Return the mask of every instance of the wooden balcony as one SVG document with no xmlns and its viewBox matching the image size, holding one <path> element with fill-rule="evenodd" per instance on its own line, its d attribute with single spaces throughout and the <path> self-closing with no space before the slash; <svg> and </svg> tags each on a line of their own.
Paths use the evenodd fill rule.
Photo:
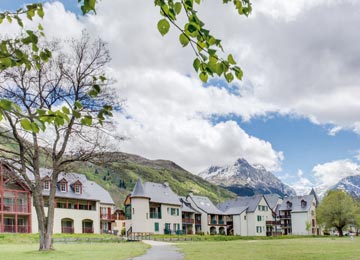
<svg viewBox="0 0 360 260">
<path fill-rule="evenodd" d="M 195 222 L 195 220 L 191 218 L 183 218 L 182 221 L 182 223 L 187 224 L 194 224 Z"/>
<path fill-rule="evenodd" d="M 100 214 L 100 219 L 103 220 L 107 220 L 111 221 L 116 220 L 116 217 L 111 214 Z"/>
<path fill-rule="evenodd" d="M 7 233 L 29 233 L 30 229 L 30 227 L 28 226 L 21 225 L 16 227 L 15 225 L 4 225 L 3 228 L 4 232 Z M 1 231 L 1 227 L 0 229 Z"/>
</svg>

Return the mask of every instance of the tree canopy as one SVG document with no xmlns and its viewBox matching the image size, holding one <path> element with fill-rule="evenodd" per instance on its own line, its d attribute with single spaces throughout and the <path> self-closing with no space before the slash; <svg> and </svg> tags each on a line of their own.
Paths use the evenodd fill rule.
<svg viewBox="0 0 360 260">
<path fill-rule="evenodd" d="M 338 236 L 343 236 L 343 228 L 349 224 L 354 223 L 354 219 L 355 215 L 354 216 L 355 205 L 352 197 L 345 192 L 340 190 L 332 190 L 328 192 L 320 203 L 317 209 L 317 214 L 318 222 L 326 225 L 327 228 L 335 227 L 340 235 Z"/>
</svg>

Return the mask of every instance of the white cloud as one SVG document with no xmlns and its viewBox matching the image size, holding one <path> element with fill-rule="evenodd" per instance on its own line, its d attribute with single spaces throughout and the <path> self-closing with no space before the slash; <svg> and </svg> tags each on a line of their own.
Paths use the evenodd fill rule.
<svg viewBox="0 0 360 260">
<path fill-rule="evenodd" d="M 260 163 L 270 170 L 279 170 L 283 155 L 273 149 L 270 143 L 249 135 L 233 121 L 229 121 L 212 124 L 207 118 L 214 114 L 223 115 L 235 113 L 243 107 L 243 114 L 252 115 L 254 107 L 249 103 L 244 103 L 240 97 L 230 94 L 226 90 L 213 87 L 203 88 L 200 82 L 173 71 L 144 70 L 128 70 L 118 74 L 121 84 L 120 93 L 126 97 L 125 115 L 119 115 L 119 130 L 125 135 L 129 136 L 129 140 L 120 144 L 121 148 L 127 151 L 144 155 L 150 158 L 163 158 L 173 160 L 186 168 L 195 172 L 201 171 L 211 164 L 224 164 L 231 163 L 236 159 L 241 157 L 245 158 L 251 163 Z M 135 77 L 139 72 L 143 77 Z"/>
<path fill-rule="evenodd" d="M 342 179 L 346 177 L 355 175 L 359 174 L 359 169 L 360 165 L 348 159 L 338 160 L 316 165 L 312 170 L 313 174 L 315 178 L 315 181 L 318 187 L 319 191 L 324 192 L 329 188 L 334 185 Z"/>
<path fill-rule="evenodd" d="M 296 175 L 292 175 L 284 176 L 283 178 L 293 179 L 292 180 L 292 182 L 291 187 L 294 188 L 297 194 L 298 195 L 302 195 L 309 194 L 310 191 L 314 186 L 313 182 L 308 178 L 306 177 L 301 169 L 298 169 Z M 295 181 L 293 180 L 296 179 Z"/>
<path fill-rule="evenodd" d="M 154 8 L 152 1 L 100 1 L 96 16 L 92 15 L 78 19 L 56 2 L 44 5 L 46 14 L 43 23 L 47 35 L 58 37 L 78 36 L 83 28 L 107 41 L 113 59 L 110 69 L 118 82 L 114 91 L 122 99 L 127 99 L 126 115 L 118 115 L 119 129 L 132 138 L 127 142 L 119 144 L 121 148 L 153 158 L 165 158 L 173 160 L 193 171 L 201 170 L 213 163 L 223 164 L 243 156 L 252 163 L 260 163 L 269 169 L 280 169 L 283 156 L 280 151 L 275 151 L 270 143 L 245 133 L 235 122 L 229 121 L 212 124 L 208 119 L 213 116 L 238 115 L 244 120 L 274 112 L 304 116 L 319 124 L 331 123 L 335 126 L 329 133 L 334 134 L 341 128 L 350 128 L 360 134 L 360 102 L 360 76 L 358 72 L 360 68 L 360 39 L 357 26 L 360 22 L 358 11 L 360 3 L 356 1 L 319 0 L 315 1 L 300 0 L 296 1 L 262 0 L 254 3 L 254 14 L 247 18 L 238 16 L 231 5 L 225 6 L 219 1 L 208 1 L 201 4 L 200 12 L 209 28 L 222 39 L 225 50 L 231 51 L 238 60 L 245 73 L 244 81 L 233 85 L 239 88 L 242 96 L 236 96 L 223 89 L 212 87 L 203 88 L 191 66 L 193 54 L 190 48 L 182 48 L 178 42 L 178 33 L 173 27 L 167 36 L 163 37 L 157 32 L 156 23 L 159 18 L 158 9 Z"/>
<path fill-rule="evenodd" d="M 337 126 L 335 127 L 334 127 L 330 129 L 329 129 L 328 133 L 330 136 L 334 136 L 343 129 L 341 128 L 343 127 Z"/>
</svg>

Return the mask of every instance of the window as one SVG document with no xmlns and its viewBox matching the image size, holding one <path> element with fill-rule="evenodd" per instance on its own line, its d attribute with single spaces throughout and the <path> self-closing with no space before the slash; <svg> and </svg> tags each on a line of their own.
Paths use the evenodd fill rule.
<svg viewBox="0 0 360 260">
<path fill-rule="evenodd" d="M 258 205 L 258 209 L 260 212 L 261 208 L 261 205 Z"/>
<path fill-rule="evenodd" d="M 175 215 L 175 208 L 171 208 L 171 215 Z"/>
<path fill-rule="evenodd" d="M 81 194 L 81 186 L 79 185 L 75 185 L 75 193 L 77 194 Z"/>
<path fill-rule="evenodd" d="M 256 229 L 257 234 L 258 233 L 262 233 L 262 227 L 261 226 L 257 226 Z"/>
<path fill-rule="evenodd" d="M 44 190 L 50 190 L 50 182 L 49 181 L 45 181 L 44 184 L 43 188 L 44 186 Z"/>
<path fill-rule="evenodd" d="M 60 183 L 60 191 L 62 192 L 66 192 L 67 191 L 66 188 L 66 183 Z"/>
<path fill-rule="evenodd" d="M 179 209 L 177 207 L 176 211 L 176 215 L 179 216 Z"/>
<path fill-rule="evenodd" d="M 261 221 L 262 219 L 262 217 L 258 215 L 257 217 L 257 221 Z"/>
<path fill-rule="evenodd" d="M 244 220 L 246 220 L 246 215 L 244 215 Z"/>
<path fill-rule="evenodd" d="M 155 232 L 158 232 L 159 230 L 159 223 L 157 222 L 154 223 L 154 228 Z"/>
</svg>

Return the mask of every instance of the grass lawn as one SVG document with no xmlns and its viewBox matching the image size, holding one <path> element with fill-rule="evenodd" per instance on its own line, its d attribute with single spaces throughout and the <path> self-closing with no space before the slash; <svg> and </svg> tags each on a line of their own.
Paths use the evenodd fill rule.
<svg viewBox="0 0 360 260">
<path fill-rule="evenodd" d="M 245 260 L 249 259 L 254 260 L 360 260 L 360 237 L 355 237 L 352 241 L 349 237 L 339 238 L 327 237 L 325 238 L 312 238 L 290 239 L 258 240 L 216 241 L 186 242 L 177 244 L 177 245 L 185 255 L 185 260 L 205 260 L 209 259 L 236 260 Z"/>
<path fill-rule="evenodd" d="M 49 260 L 96 260 L 121 260 L 144 254 L 148 246 L 142 243 L 136 242 L 124 242 L 120 243 L 83 243 L 61 244 L 55 244 L 55 250 L 50 252 L 39 252 L 37 243 L 15 244 L 0 244 L 0 260 L 40 260 L 44 259 Z"/>
</svg>

